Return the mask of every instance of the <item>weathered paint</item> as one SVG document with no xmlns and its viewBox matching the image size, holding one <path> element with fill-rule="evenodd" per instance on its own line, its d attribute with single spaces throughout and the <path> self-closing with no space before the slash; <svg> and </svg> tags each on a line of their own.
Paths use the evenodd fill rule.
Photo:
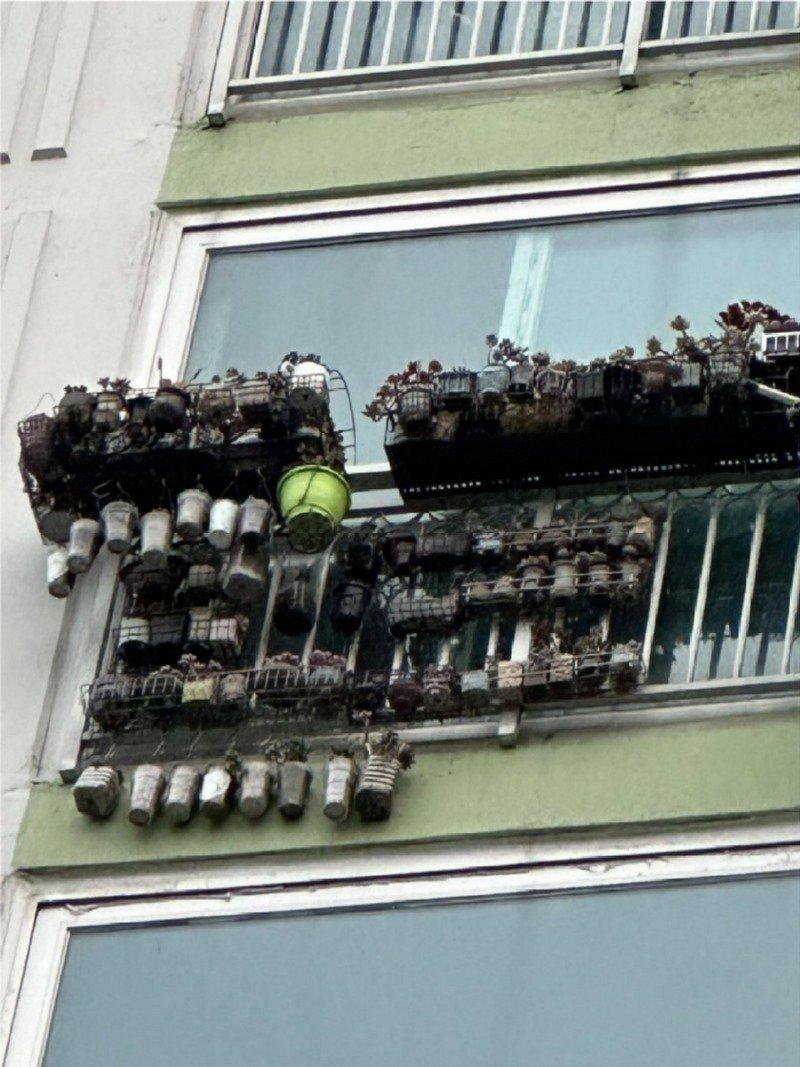
<svg viewBox="0 0 800 1067">
<path fill-rule="evenodd" d="M 515 749 L 501 749 L 493 742 L 421 745 L 414 768 L 401 777 L 392 818 L 385 824 L 363 826 L 354 815 L 344 826 L 333 825 L 322 815 L 322 769 L 316 766 L 307 815 L 295 823 L 286 823 L 273 807 L 262 821 L 250 825 L 235 812 L 220 826 L 196 816 L 188 826 L 174 828 L 159 820 L 149 829 L 136 828 L 126 820 L 126 797 L 107 823 L 91 823 L 76 812 L 68 786 L 42 784 L 34 786 L 18 842 L 14 863 L 24 869 L 206 858 L 234 855 L 408 843 L 457 838 L 598 829 L 615 825 L 640 826 L 690 820 L 745 817 L 800 808 L 800 718 L 786 714 L 653 727 L 568 732 L 525 740 Z"/>
<path fill-rule="evenodd" d="M 510 91 L 462 94 L 364 103 L 265 117 L 242 109 L 223 129 L 185 129 L 177 132 L 159 198 L 161 206 L 270 200 L 549 176 L 597 169 L 668 166 L 796 152 L 800 136 L 800 69 L 767 67 L 744 70 L 651 77 L 633 91 L 622 92 L 615 80 Z"/>
</svg>

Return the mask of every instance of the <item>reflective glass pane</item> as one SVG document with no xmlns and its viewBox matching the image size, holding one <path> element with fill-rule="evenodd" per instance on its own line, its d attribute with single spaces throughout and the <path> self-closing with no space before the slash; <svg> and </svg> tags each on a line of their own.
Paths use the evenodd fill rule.
<svg viewBox="0 0 800 1067">
<path fill-rule="evenodd" d="M 585 361 L 631 343 L 641 352 L 648 335 L 667 335 L 669 319 L 681 312 L 698 332 L 714 328 L 714 315 L 730 301 L 755 295 L 789 311 L 796 308 L 795 273 L 786 266 L 800 261 L 800 209 L 794 204 L 732 210 L 692 211 L 513 229 L 466 232 L 212 254 L 190 348 L 188 372 L 206 379 L 232 365 L 244 372 L 274 368 L 288 350 L 313 351 L 344 373 L 358 414 L 385 377 L 413 359 L 439 359 L 443 364 L 480 367 L 486 358 L 485 334 L 494 332 L 558 357 Z M 357 415 L 359 463 L 383 459 L 383 428 Z M 349 425 L 346 408 L 334 412 L 340 425 Z"/>
<path fill-rule="evenodd" d="M 201 1067 L 324 1064 L 328 1067 L 534 1067 L 724 1067 L 788 1067 L 800 1061 L 799 884 L 797 878 L 782 878 L 493 901 L 291 916 L 75 933 L 70 939 L 45 1060 L 46 1067 L 143 1067 Z"/>
</svg>

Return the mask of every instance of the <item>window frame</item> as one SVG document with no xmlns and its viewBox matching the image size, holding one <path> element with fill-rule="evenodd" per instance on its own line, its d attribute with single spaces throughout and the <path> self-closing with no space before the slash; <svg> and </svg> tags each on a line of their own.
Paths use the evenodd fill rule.
<svg viewBox="0 0 800 1067">
<path fill-rule="evenodd" d="M 178 379 L 186 360 L 210 254 L 216 251 L 265 249 L 293 244 L 448 232 L 463 229 L 599 219 L 629 214 L 647 214 L 676 208 L 716 208 L 800 199 L 800 158 L 697 166 L 676 170 L 606 172 L 518 183 L 507 183 L 318 200 L 168 211 L 160 215 L 141 288 L 138 314 L 120 370 L 143 386 L 156 386 L 160 373 Z M 85 721 L 80 691 L 101 660 L 116 580 L 117 561 L 104 552 L 67 602 L 36 741 L 36 778 L 48 780 L 61 769 L 74 766 Z M 388 463 L 354 465 L 347 470 L 355 493 L 391 485 Z M 637 697 L 682 700 L 698 692 L 696 683 L 639 688 Z M 774 684 L 755 686 L 752 679 L 733 679 L 734 684 L 717 683 L 705 690 L 738 696 L 775 690 Z M 787 675 L 779 681 L 790 684 L 796 680 Z"/>
<path fill-rule="evenodd" d="M 71 932 L 267 916 L 452 903 L 682 885 L 791 875 L 800 872 L 800 845 L 796 822 L 778 818 L 754 823 L 692 827 L 688 829 L 595 837 L 481 842 L 471 846 L 456 844 L 367 853 L 333 853 L 322 858 L 263 857 L 226 864 L 210 864 L 201 871 L 184 866 L 149 873 L 105 872 L 102 877 L 55 874 L 27 882 L 17 875 L 10 895 L 4 961 L 3 1031 L 6 1038 L 6 1067 L 30 1067 L 43 1061 Z"/>
</svg>

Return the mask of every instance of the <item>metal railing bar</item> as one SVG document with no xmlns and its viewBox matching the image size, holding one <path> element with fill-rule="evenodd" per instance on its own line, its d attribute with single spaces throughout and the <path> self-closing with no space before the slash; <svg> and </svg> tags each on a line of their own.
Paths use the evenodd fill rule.
<svg viewBox="0 0 800 1067">
<path fill-rule="evenodd" d="M 461 19 L 464 7 L 464 0 L 456 0 L 453 6 L 454 10 L 450 20 L 450 27 L 448 35 L 448 42 L 446 52 L 446 59 L 454 59 L 461 30 Z"/>
<path fill-rule="evenodd" d="M 796 29 L 771 29 L 750 33 L 746 31 L 706 36 L 676 38 L 670 41 L 650 40 L 641 42 L 640 52 L 649 56 L 655 56 L 675 53 L 686 52 L 755 47 L 762 45 L 793 44 L 800 42 L 800 32 Z"/>
<path fill-rule="evenodd" d="M 709 0 L 707 11 L 705 35 L 707 36 L 711 34 L 712 30 L 716 5 L 716 0 Z"/>
<path fill-rule="evenodd" d="M 659 36 L 660 39 L 666 39 L 668 30 L 672 5 L 672 0 L 666 0 L 662 14 L 661 26 Z"/>
<path fill-rule="evenodd" d="M 781 663 L 781 674 L 788 674 L 791 650 L 794 639 L 794 633 L 798 611 L 798 603 L 800 599 L 800 538 L 799 536 L 791 584 L 786 626 Z"/>
<path fill-rule="evenodd" d="M 556 48 L 558 50 L 563 50 L 565 42 L 572 0 L 562 0 L 563 4 Z"/>
<path fill-rule="evenodd" d="M 717 499 L 712 502 L 708 521 L 706 538 L 698 585 L 689 649 L 686 682 L 691 684 L 694 675 L 708 593 L 708 588 L 721 507 L 721 501 Z"/>
<path fill-rule="evenodd" d="M 765 525 L 768 502 L 768 494 L 764 493 L 759 499 L 752 536 L 738 632 L 738 637 L 732 674 L 734 678 L 740 677 L 746 645 L 756 579 Z"/>
<path fill-rule="evenodd" d="M 748 27 L 750 32 L 753 32 L 756 28 L 760 6 L 759 0 L 752 0 L 751 5 L 749 23 Z"/>
<path fill-rule="evenodd" d="M 427 64 L 430 62 L 433 54 L 438 25 L 441 6 L 441 0 L 433 0 L 431 12 L 431 19 L 425 53 L 424 60 Z"/>
<path fill-rule="evenodd" d="M 373 36 L 379 8 L 379 4 L 378 0 L 372 0 L 369 11 L 365 30 L 360 52 L 358 65 L 361 67 L 368 65 Z"/>
<path fill-rule="evenodd" d="M 583 0 L 576 44 L 577 46 L 582 48 L 586 46 L 592 5 L 592 0 Z"/>
<path fill-rule="evenodd" d="M 389 65 L 392 44 L 396 20 L 398 5 L 398 0 L 390 0 L 390 4 L 386 29 L 380 63 L 381 68 Z"/>
<path fill-rule="evenodd" d="M 328 49 L 330 45 L 334 17 L 337 4 L 334 0 L 328 3 L 327 8 L 325 21 L 320 39 L 320 43 L 315 66 L 315 71 L 328 73 L 325 69 L 327 58 Z"/>
<path fill-rule="evenodd" d="M 247 65 L 248 77 L 257 77 L 257 72 L 264 45 L 270 12 L 271 0 L 263 0 L 259 9 L 259 13 L 253 38 L 253 48 Z"/>
<path fill-rule="evenodd" d="M 282 65 L 295 5 L 294 0 L 289 0 L 285 9 L 279 33 L 273 70 L 276 71 L 280 69 Z"/>
<path fill-rule="evenodd" d="M 528 0 L 520 0 L 518 7 L 519 7 L 511 52 L 516 55 L 520 52 L 527 12 Z"/>
<path fill-rule="evenodd" d="M 293 67 L 294 74 L 299 73 L 306 47 L 313 8 L 313 4 L 306 0 L 296 51 Z"/>
<path fill-rule="evenodd" d="M 504 0 L 499 0 L 496 11 L 489 44 L 489 54 L 494 55 L 498 54 L 505 19 L 508 12 L 508 3 Z"/>
<path fill-rule="evenodd" d="M 604 19 L 600 43 L 602 45 L 607 45 L 609 40 L 611 28 L 614 9 L 614 5 L 613 0 L 609 0 L 606 4 L 605 8 Z"/>
<path fill-rule="evenodd" d="M 476 0 L 474 19 L 468 54 L 471 57 L 475 57 L 477 52 L 480 28 L 482 20 L 485 0 Z"/>
<path fill-rule="evenodd" d="M 620 64 L 619 74 L 620 82 L 623 87 L 635 87 L 637 83 L 636 69 L 638 64 L 639 51 L 642 44 L 646 17 L 648 10 L 648 5 L 644 3 L 638 3 L 628 7 L 628 11 L 622 56 Z"/>
<path fill-rule="evenodd" d="M 534 51 L 538 51 L 542 49 L 544 34 L 549 6 L 549 0 L 543 0 L 538 11 L 538 15 L 534 37 Z"/>
<path fill-rule="evenodd" d="M 646 679 L 648 673 L 664 581 L 672 524 L 677 504 L 675 495 L 670 494 L 667 505 L 667 512 L 661 530 L 654 563 L 653 581 L 642 649 L 642 667 L 643 675 Z"/>
<path fill-rule="evenodd" d="M 336 65 L 336 70 L 344 70 L 349 47 L 353 21 L 355 13 L 355 0 L 347 0 L 347 6 L 344 25 L 342 32 L 342 37 Z"/>
</svg>

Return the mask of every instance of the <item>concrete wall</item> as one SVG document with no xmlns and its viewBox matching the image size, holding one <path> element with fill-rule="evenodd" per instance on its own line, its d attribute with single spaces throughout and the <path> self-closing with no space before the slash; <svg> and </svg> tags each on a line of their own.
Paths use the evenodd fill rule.
<svg viewBox="0 0 800 1067">
<path fill-rule="evenodd" d="M 2 674 L 2 748 L 3 870 L 7 870 L 11 842 L 23 808 L 34 763 L 34 746 L 63 610 L 62 604 L 48 596 L 44 579 L 45 557 L 17 471 L 16 421 L 50 403 L 66 383 L 94 384 L 99 376 L 129 373 L 130 343 L 158 213 L 153 207 L 176 126 L 196 108 L 200 88 L 189 67 L 195 41 L 205 30 L 208 14 L 202 4 L 175 3 L 3 4 L 3 146 L 11 160 L 2 167 L 4 267 L 3 291 Z M 73 105 L 58 156 L 30 159 L 49 131 L 43 121 L 59 94 L 67 94 Z M 12 106 L 14 75 L 19 79 L 19 107 Z M 81 9 L 77 18 L 65 9 Z M 87 679 L 95 665 L 86 663 Z"/>
</svg>

